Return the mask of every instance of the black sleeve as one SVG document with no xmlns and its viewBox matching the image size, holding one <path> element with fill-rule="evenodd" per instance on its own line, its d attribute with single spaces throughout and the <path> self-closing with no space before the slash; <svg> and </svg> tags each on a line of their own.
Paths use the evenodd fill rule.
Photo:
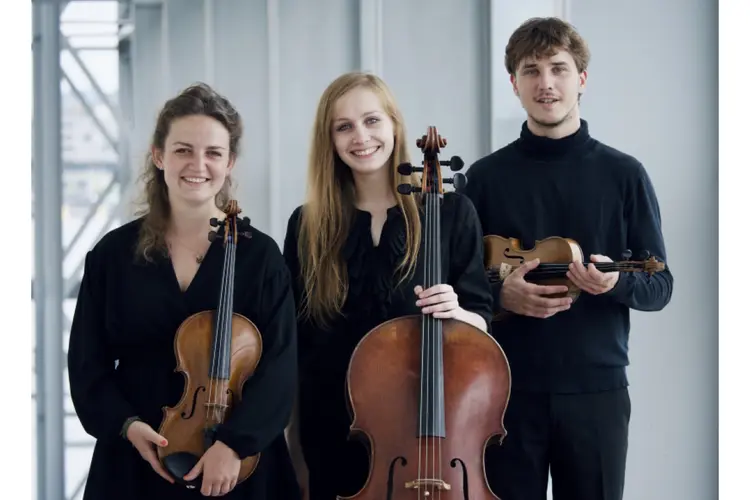
<svg viewBox="0 0 750 500">
<path fill-rule="evenodd" d="M 625 206 L 625 216 L 627 220 L 628 242 L 629 249 L 633 252 L 632 259 L 641 260 L 646 250 L 657 259 L 665 263 L 665 270 L 650 276 L 646 273 L 621 273 L 617 285 L 606 294 L 617 301 L 635 310 L 646 311 L 657 311 L 662 309 L 670 302 L 673 288 L 673 277 L 666 263 L 666 250 L 661 228 L 661 220 L 659 204 L 653 186 L 647 173 L 643 167 L 639 166 L 638 175 L 630 187 Z"/>
<path fill-rule="evenodd" d="M 484 253 L 482 229 L 475 209 L 472 203 L 462 195 L 456 193 L 456 218 L 451 237 L 451 273 L 449 282 L 458 296 L 459 304 L 462 308 L 479 315 L 485 319 L 489 331 L 492 319 L 493 300 L 491 288 L 484 269 Z"/>
<path fill-rule="evenodd" d="M 105 279 L 103 267 L 100 262 L 101 257 L 89 250 L 85 258 L 84 270 L 71 327 L 67 357 L 70 388 L 72 402 L 78 417 L 85 431 L 96 439 L 108 439 L 117 438 L 125 421 L 130 417 L 136 416 L 135 411 L 115 383 L 115 356 L 107 343 L 103 315 L 105 296 Z"/>
<path fill-rule="evenodd" d="M 486 212 L 484 206 L 484 186 L 486 185 L 480 177 L 481 173 L 479 165 L 475 164 L 468 169 L 466 174 L 467 182 L 463 189 L 460 192 L 468 198 L 472 203 L 477 215 L 483 236 L 487 233 L 485 217 Z M 490 284 L 493 302 L 492 309 L 493 314 L 500 314 L 506 311 L 502 307 L 500 299 L 503 283 L 501 279 Z"/>
<path fill-rule="evenodd" d="M 283 253 L 285 261 L 291 275 L 292 284 L 295 300 L 298 308 L 302 295 L 302 286 L 303 282 L 300 273 L 300 266 L 298 256 L 298 232 L 302 207 L 298 207 L 292 214 L 289 219 L 287 225 L 287 229 L 284 242 Z"/>
<path fill-rule="evenodd" d="M 262 336 L 262 355 L 256 371 L 246 382 L 243 388 L 241 402 L 235 407 L 225 423 L 218 428 L 216 438 L 226 444 L 244 458 L 262 451 L 275 439 L 283 433 L 290 420 L 296 392 L 297 367 L 296 362 L 297 350 L 295 312 L 289 273 L 280 255 L 274 255 L 265 279 L 258 309 L 261 313 L 256 324 Z"/>
</svg>

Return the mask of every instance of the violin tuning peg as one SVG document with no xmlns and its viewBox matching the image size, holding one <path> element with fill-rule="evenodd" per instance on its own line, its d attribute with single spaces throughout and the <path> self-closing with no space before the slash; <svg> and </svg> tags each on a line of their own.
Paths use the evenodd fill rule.
<svg viewBox="0 0 750 500">
<path fill-rule="evenodd" d="M 651 256 L 650 252 L 648 250 L 644 250 L 641 254 L 642 256 L 642 260 L 648 260 Z"/>
<path fill-rule="evenodd" d="M 217 233 L 213 231 L 209 231 L 208 236 L 209 241 L 213 242 L 216 238 L 217 237 Z"/>
<path fill-rule="evenodd" d="M 622 260 L 626 260 L 625 261 L 629 260 L 632 256 L 632 251 L 628 249 L 626 249 L 622 254 Z"/>
<path fill-rule="evenodd" d="M 210 219 L 210 225 L 213 227 L 218 227 L 219 223 L 218 219 L 215 217 L 214 217 Z"/>
</svg>

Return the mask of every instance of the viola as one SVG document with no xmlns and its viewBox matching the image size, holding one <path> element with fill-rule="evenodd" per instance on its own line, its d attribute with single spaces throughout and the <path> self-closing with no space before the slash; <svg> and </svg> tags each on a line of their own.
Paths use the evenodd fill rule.
<svg viewBox="0 0 750 500">
<path fill-rule="evenodd" d="M 585 262 L 580 244 L 573 239 L 555 236 L 536 241 L 533 248 L 523 249 L 520 241 L 515 238 L 507 238 L 496 235 L 488 235 L 483 238 L 485 266 L 487 276 L 491 283 L 503 280 L 524 263 L 538 258 L 540 262 L 537 267 L 529 271 L 525 276 L 526 281 L 537 284 L 552 285 L 565 285 L 569 290 L 564 293 L 547 295 L 554 298 L 568 296 L 575 302 L 580 295 L 580 290 L 566 275 L 570 263 L 578 261 L 587 266 L 592 263 L 600 272 L 644 272 L 650 275 L 664 270 L 665 266 L 647 251 L 644 251 L 644 261 L 630 260 L 632 252 L 626 249 L 622 255 L 623 260 L 618 262 Z M 501 319 L 507 315 L 498 313 L 494 319 Z"/>
<path fill-rule="evenodd" d="M 182 373 L 186 380 L 181 400 L 173 408 L 163 407 L 163 418 L 158 432 L 168 440 L 167 447 L 157 447 L 160 461 L 177 482 L 191 488 L 201 487 L 202 475 L 189 482 L 183 478 L 196 464 L 204 453 L 215 441 L 215 430 L 231 413 L 233 407 L 241 398 L 243 384 L 256 370 L 262 351 L 262 340 L 258 328 L 247 318 L 233 311 L 236 248 L 240 237 L 251 238 L 249 218 L 238 219 L 240 211 L 236 201 L 231 200 L 224 211 L 226 216 L 222 222 L 213 217 L 209 223 L 218 229 L 209 231 L 209 241 L 223 237 L 224 257 L 217 309 L 199 312 L 190 316 L 180 326 L 173 341 L 177 364 L 175 371 Z M 237 484 L 246 480 L 256 469 L 261 454 L 256 454 L 242 460 Z"/>
<path fill-rule="evenodd" d="M 510 368 L 505 354 L 499 345 L 488 333 L 464 322 L 421 314 L 391 319 L 368 332 L 354 350 L 347 373 L 347 391 L 353 419 L 351 436 L 361 436 L 369 447 L 371 468 L 366 485 L 350 500 L 411 500 L 415 498 L 437 498 L 447 500 L 482 500 L 497 499 L 487 483 L 484 468 L 485 447 L 492 441 L 501 442 L 505 435 L 504 417 L 510 394 Z M 427 134 L 416 141 L 423 154 L 423 167 L 413 167 L 409 162 L 398 166 L 400 175 L 409 176 L 414 172 L 422 172 L 421 185 L 401 184 L 397 189 L 403 196 L 416 193 L 424 211 L 423 243 L 424 259 L 424 289 L 442 283 L 440 230 L 443 183 L 464 184 L 466 178 L 458 172 L 452 179 L 442 179 L 440 165 L 450 165 L 453 170 L 460 170 L 462 162 L 457 156 L 446 162 L 439 161 L 438 152 L 448 143 L 430 126 Z"/>
</svg>

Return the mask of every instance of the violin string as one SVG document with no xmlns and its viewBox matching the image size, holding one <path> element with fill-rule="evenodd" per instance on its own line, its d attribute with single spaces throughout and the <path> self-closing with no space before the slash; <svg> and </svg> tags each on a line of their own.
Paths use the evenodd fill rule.
<svg viewBox="0 0 750 500">
<path fill-rule="evenodd" d="M 229 347 L 232 335 L 231 330 L 233 310 L 232 279 L 234 273 L 236 250 L 236 242 L 234 238 L 234 231 L 231 231 L 228 240 L 228 274 L 225 285 L 227 294 L 225 314 L 224 317 L 224 327 L 221 332 L 220 345 L 221 375 L 229 375 Z M 220 400 L 221 406 L 217 410 L 217 423 L 222 423 L 224 419 L 227 405 L 228 391 L 228 378 L 220 378 L 221 392 Z"/>
<path fill-rule="evenodd" d="M 230 284 L 229 276 L 231 275 L 231 230 L 227 235 L 227 243 L 225 247 L 225 262 L 222 283 L 222 307 L 217 313 L 221 315 L 217 319 L 217 327 L 215 344 L 216 346 L 214 355 L 217 359 L 217 365 L 218 369 L 214 372 L 217 376 L 214 381 L 215 386 L 213 419 L 216 424 L 220 423 L 221 410 L 219 406 L 222 400 L 220 393 L 222 387 L 221 376 L 223 372 L 223 340 L 226 334 L 227 328 L 227 317 L 229 314 L 231 306 L 231 296 L 229 292 Z"/>
<path fill-rule="evenodd" d="M 208 429 L 210 420 L 214 417 L 215 408 L 213 404 L 215 388 L 215 384 L 213 376 L 216 372 L 217 359 L 217 355 L 215 339 L 221 324 L 221 319 L 219 315 L 223 308 L 222 306 L 225 298 L 225 294 L 223 288 L 226 280 L 222 278 L 222 288 L 220 288 L 219 303 L 215 314 L 214 323 L 216 326 L 214 330 L 213 340 L 211 346 L 211 359 L 209 375 L 209 384 L 207 402 L 207 417 L 204 424 L 204 430 Z M 227 251 L 225 247 L 224 256 L 224 261 L 222 269 L 222 277 L 226 278 L 227 266 L 226 255 Z M 220 234 L 217 230 L 217 236 Z"/>
<path fill-rule="evenodd" d="M 569 264 L 561 263 L 552 263 L 548 264 L 542 264 L 527 273 L 527 278 L 563 277 L 569 268 Z M 623 262 L 619 263 L 596 263 L 595 265 L 598 270 L 602 272 L 626 271 L 636 272 L 644 270 L 643 264 L 634 262 Z M 500 278 L 500 271 L 496 268 L 490 268 L 487 273 L 488 277 L 495 280 Z M 583 264 L 588 266 L 588 263 Z"/>
</svg>

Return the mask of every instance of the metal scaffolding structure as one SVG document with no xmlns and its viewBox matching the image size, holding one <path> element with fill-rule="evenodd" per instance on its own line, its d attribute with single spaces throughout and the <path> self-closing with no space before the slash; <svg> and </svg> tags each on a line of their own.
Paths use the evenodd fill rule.
<svg viewBox="0 0 750 500">
<path fill-rule="evenodd" d="M 42 500 L 64 500 L 80 498 L 87 474 L 66 485 L 66 453 L 73 448 L 92 447 L 93 440 L 71 440 L 64 434 L 70 419 L 77 419 L 75 412 L 65 409 L 70 396 L 65 390 L 66 351 L 64 340 L 67 336 L 71 320 L 64 310 L 64 301 L 76 300 L 85 252 L 70 252 L 78 245 L 86 249 L 126 216 L 123 206 L 125 189 L 131 178 L 127 117 L 132 115 L 132 83 L 130 65 L 131 0 L 114 0 L 118 11 L 116 27 L 117 42 L 110 46 L 74 43 L 64 32 L 65 24 L 60 20 L 66 8 L 77 2 L 68 0 L 33 0 L 33 148 L 32 161 L 35 268 L 32 284 L 32 301 L 35 307 L 36 339 L 34 364 L 36 412 L 36 455 L 37 499 Z M 66 161 L 63 153 L 64 111 L 62 88 L 70 89 L 67 100 L 74 99 L 117 158 L 116 162 L 79 163 Z M 111 172 L 111 179 L 87 209 L 87 213 L 68 242 L 63 236 L 65 203 L 63 189 L 66 172 L 99 169 Z M 106 93 L 81 55 L 87 51 L 111 51 L 118 58 L 119 86 L 116 102 Z M 107 110 L 116 125 L 114 132 L 103 123 L 97 108 Z M 78 78 L 61 64 L 62 55 L 68 57 Z M 82 77 L 90 91 L 84 92 L 80 87 Z M 84 0 L 90 2 L 105 0 Z"/>
</svg>

